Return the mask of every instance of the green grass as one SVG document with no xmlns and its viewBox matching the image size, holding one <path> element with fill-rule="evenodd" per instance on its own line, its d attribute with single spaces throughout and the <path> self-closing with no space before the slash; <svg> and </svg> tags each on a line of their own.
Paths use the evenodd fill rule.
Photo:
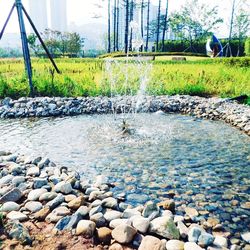
<svg viewBox="0 0 250 250">
<path fill-rule="evenodd" d="M 131 58 L 127 64 L 126 60 L 114 60 L 109 69 L 107 71 L 105 60 L 101 59 L 57 59 L 56 62 L 62 74 L 53 73 L 52 67 L 49 61 L 45 59 L 32 59 L 33 75 L 33 81 L 38 96 L 92 96 L 105 95 L 110 96 L 111 92 L 117 94 L 134 94 L 138 91 L 140 83 L 140 78 L 144 75 L 148 75 L 147 88 L 147 93 L 153 95 L 165 95 L 184 94 L 204 96 L 210 96 L 233 97 L 245 94 L 250 95 L 250 67 L 248 67 L 249 58 L 244 60 L 213 60 L 209 58 L 196 58 L 188 57 L 186 61 L 172 61 L 164 56 L 159 61 L 157 56 L 155 61 L 141 62 L 137 62 Z M 0 62 L 0 99 L 8 96 L 15 98 L 29 95 L 29 88 L 22 60 L 2 60 Z"/>
</svg>

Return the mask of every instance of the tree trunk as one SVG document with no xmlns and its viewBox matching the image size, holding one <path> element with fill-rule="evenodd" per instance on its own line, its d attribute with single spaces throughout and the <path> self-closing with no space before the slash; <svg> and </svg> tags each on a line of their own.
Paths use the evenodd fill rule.
<svg viewBox="0 0 250 250">
<path fill-rule="evenodd" d="M 141 0 L 141 35 L 143 39 L 144 36 L 144 0 Z"/>
<path fill-rule="evenodd" d="M 134 0 L 131 0 L 130 5 L 130 13 L 129 22 L 132 22 L 133 20 L 134 14 L 133 16 L 134 12 Z M 133 35 L 133 31 L 131 28 L 130 33 L 130 37 L 129 46 L 129 50 L 132 51 L 132 47 Z"/>
<path fill-rule="evenodd" d="M 112 52 L 111 51 L 111 18 L 110 20 L 111 11 L 110 0 L 108 0 L 108 53 Z"/>
<path fill-rule="evenodd" d="M 230 22 L 230 26 L 229 37 L 228 44 L 226 52 L 226 56 L 228 56 L 228 51 L 230 54 L 230 56 L 232 56 L 231 49 L 231 44 L 230 46 L 231 41 L 233 28 L 234 18 L 235 8 L 236 0 L 233 0 L 232 5 L 231 18 Z"/>
<path fill-rule="evenodd" d="M 120 0 L 117 0 L 117 25 L 116 29 L 117 27 L 116 34 L 116 50 L 119 51 L 119 29 L 120 21 L 119 23 L 120 19 L 119 21 L 120 15 Z"/>
<path fill-rule="evenodd" d="M 126 55 L 128 51 L 128 42 L 129 26 L 129 0 L 126 0 L 125 6 L 126 10 L 125 17 L 125 38 L 124 40 L 125 50 Z"/>
<path fill-rule="evenodd" d="M 168 17 L 168 10 L 169 4 L 168 0 L 166 0 L 166 10 L 165 14 L 164 25 L 162 37 L 162 52 L 166 51 L 165 50 L 165 42 L 164 44 L 165 40 L 165 36 L 167 28 L 168 20 L 167 21 Z"/>
<path fill-rule="evenodd" d="M 146 42 L 146 48 L 145 46 L 146 53 L 148 50 L 149 36 L 149 26 L 150 12 L 150 0 L 148 0 L 148 4 L 147 2 L 148 6 L 147 11 L 147 27 Z"/>
<path fill-rule="evenodd" d="M 157 23 L 157 29 L 156 33 L 157 31 L 156 44 L 156 51 L 160 50 L 159 49 L 159 42 L 160 28 L 160 22 L 161 8 L 161 0 L 159 0 L 158 10 Z"/>
<path fill-rule="evenodd" d="M 117 4 L 116 0 L 114 0 L 114 4 L 113 15 L 113 51 L 116 51 L 116 24 L 117 26 L 116 13 L 117 9 L 116 8 L 116 2 Z"/>
</svg>

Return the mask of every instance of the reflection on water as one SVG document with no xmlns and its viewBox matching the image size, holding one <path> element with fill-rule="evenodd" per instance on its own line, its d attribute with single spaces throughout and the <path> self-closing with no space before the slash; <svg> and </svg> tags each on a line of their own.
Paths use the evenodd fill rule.
<svg viewBox="0 0 250 250">
<path fill-rule="evenodd" d="M 250 182 L 249 178 L 250 168 L 250 138 L 239 131 L 221 122 L 214 122 L 203 120 L 196 120 L 190 116 L 174 115 L 137 114 L 132 120 L 128 120 L 129 128 L 133 131 L 132 135 L 124 136 L 121 132 L 122 118 L 115 121 L 112 115 L 98 116 L 80 116 L 76 117 L 12 120 L 0 120 L 0 150 L 8 150 L 36 156 L 40 155 L 47 156 L 56 163 L 74 168 L 81 172 L 89 178 L 101 174 L 107 176 L 109 180 L 116 183 L 115 194 L 125 190 L 129 193 L 128 199 L 131 203 L 144 202 L 148 199 L 159 200 L 165 198 L 168 190 L 175 189 L 178 194 L 175 198 L 176 202 L 184 200 L 196 207 L 219 215 L 220 219 L 230 221 L 230 230 L 246 228 L 250 221 L 249 211 L 239 206 L 250 198 Z M 244 218 L 244 222 L 236 226 L 233 222 L 237 218 Z M 241 201 L 238 205 L 232 208 L 231 199 L 235 199 Z"/>
</svg>

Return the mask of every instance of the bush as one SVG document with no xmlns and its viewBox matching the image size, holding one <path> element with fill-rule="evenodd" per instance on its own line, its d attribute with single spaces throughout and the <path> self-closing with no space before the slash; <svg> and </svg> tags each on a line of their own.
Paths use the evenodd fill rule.
<svg viewBox="0 0 250 250">
<path fill-rule="evenodd" d="M 245 54 L 246 56 L 250 56 L 250 37 L 246 39 L 245 44 Z"/>
<path fill-rule="evenodd" d="M 242 57 L 244 58 L 236 57 L 233 57 L 229 58 L 225 58 L 219 59 L 221 58 L 215 59 L 214 58 L 214 62 L 217 63 L 223 63 L 225 65 L 235 67 L 250 67 L 250 57 Z"/>
</svg>

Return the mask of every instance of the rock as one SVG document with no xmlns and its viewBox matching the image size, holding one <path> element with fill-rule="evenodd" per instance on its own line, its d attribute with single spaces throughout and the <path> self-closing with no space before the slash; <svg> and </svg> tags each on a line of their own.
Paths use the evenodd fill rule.
<svg viewBox="0 0 250 250">
<path fill-rule="evenodd" d="M 68 203 L 77 198 L 77 196 L 72 194 L 68 195 L 66 195 L 65 198 L 65 202 L 67 202 Z"/>
<path fill-rule="evenodd" d="M 76 235 L 80 235 L 81 234 L 85 236 L 86 237 L 92 237 L 94 233 L 96 227 L 95 223 L 89 220 L 80 220 L 77 225 L 76 230 Z"/>
<path fill-rule="evenodd" d="M 186 242 L 184 245 L 184 250 L 202 250 L 204 249 L 199 246 L 194 242 Z"/>
<path fill-rule="evenodd" d="M 56 229 L 60 231 L 64 230 L 66 226 L 67 226 L 71 219 L 71 216 L 68 216 L 64 217 L 57 222 L 55 226 L 55 230 Z"/>
<path fill-rule="evenodd" d="M 69 222 L 68 223 L 65 227 L 64 229 L 67 230 L 72 230 L 74 227 L 75 229 L 78 223 L 82 218 L 82 216 L 78 213 L 76 213 L 72 215 Z"/>
<path fill-rule="evenodd" d="M 39 198 L 39 201 L 50 201 L 57 197 L 57 193 L 53 192 L 45 192 L 47 193 L 43 193 Z"/>
<path fill-rule="evenodd" d="M 7 214 L 7 219 L 12 220 L 16 220 L 22 222 L 22 221 L 26 221 L 28 218 L 26 215 L 20 212 L 14 211 L 12 211 Z"/>
<path fill-rule="evenodd" d="M 12 180 L 12 184 L 16 186 L 18 186 L 20 184 L 25 182 L 25 177 L 23 176 L 15 176 Z"/>
<path fill-rule="evenodd" d="M 144 217 L 149 218 L 149 220 L 151 220 L 159 216 L 160 211 L 156 204 L 151 201 L 150 201 L 146 203 L 142 213 L 143 218 Z"/>
<path fill-rule="evenodd" d="M 0 179 L 0 186 L 7 184 L 9 184 L 12 180 L 14 177 L 13 175 L 7 175 L 1 178 Z"/>
<path fill-rule="evenodd" d="M 92 188 L 87 188 L 85 192 L 86 195 L 90 195 L 90 193 L 92 193 L 94 191 L 100 191 L 99 188 L 91 187 Z"/>
<path fill-rule="evenodd" d="M 62 194 L 58 194 L 57 197 L 47 203 L 46 206 L 50 207 L 51 211 L 52 210 L 64 202 L 64 196 Z"/>
<path fill-rule="evenodd" d="M 42 208 L 43 207 L 41 203 L 36 201 L 30 201 L 25 204 L 25 208 L 29 210 L 30 212 L 34 213 L 40 211 Z"/>
<path fill-rule="evenodd" d="M 37 161 L 37 166 L 41 169 L 49 165 L 50 161 L 48 158 L 43 158 L 45 159 L 39 159 L 38 163 Z"/>
<path fill-rule="evenodd" d="M 34 219 L 35 219 L 39 221 L 44 221 L 46 217 L 47 217 L 50 212 L 50 208 L 47 206 L 43 208 L 39 211 L 34 214 Z"/>
<path fill-rule="evenodd" d="M 40 175 L 40 171 L 39 167 L 35 166 L 33 167 L 31 167 L 27 169 L 27 171 L 26 175 L 31 176 L 36 176 L 36 177 Z"/>
<path fill-rule="evenodd" d="M 97 237 L 100 243 L 104 244 L 109 245 L 111 241 L 111 232 L 113 231 L 106 227 L 102 227 L 98 229 L 97 230 Z"/>
<path fill-rule="evenodd" d="M 22 167 L 20 165 L 13 162 L 9 165 L 9 170 L 12 174 L 13 175 L 17 176 L 16 175 L 22 174 Z"/>
<path fill-rule="evenodd" d="M 16 188 L 14 188 L 12 189 L 1 197 L 0 199 L 0 203 L 4 203 L 10 201 L 15 202 L 20 200 L 22 196 L 22 191 L 21 193 L 20 189 Z"/>
<path fill-rule="evenodd" d="M 16 222 L 9 222 L 6 226 L 7 230 L 6 230 L 9 237 L 12 239 L 18 240 L 21 244 L 26 245 L 30 245 L 32 244 L 32 240 L 28 230 L 20 223 Z"/>
<path fill-rule="evenodd" d="M 248 243 L 250 243 L 250 232 L 248 232 L 241 235 L 241 236 L 244 241 Z"/>
<path fill-rule="evenodd" d="M 86 206 L 81 206 L 81 208 L 80 206 L 76 212 L 77 213 L 78 213 L 83 217 L 87 216 L 89 212 L 89 208 Z"/>
<path fill-rule="evenodd" d="M 197 243 L 200 236 L 202 232 L 200 228 L 199 227 L 195 227 L 195 226 L 191 228 L 188 233 L 188 240 L 189 242 L 193 242 Z"/>
<path fill-rule="evenodd" d="M 80 196 L 74 199 L 68 203 L 68 207 L 75 210 L 79 208 L 83 203 L 84 201 L 84 197 L 82 196 Z"/>
<path fill-rule="evenodd" d="M 29 192 L 28 197 L 27 199 L 31 201 L 35 201 L 39 200 L 40 196 L 45 193 L 47 192 L 47 190 L 43 188 L 39 189 L 35 189 Z"/>
<path fill-rule="evenodd" d="M 180 238 L 180 234 L 172 218 L 170 217 L 158 217 L 150 222 L 149 232 L 152 233 L 159 235 L 168 239 L 178 239 Z"/>
<path fill-rule="evenodd" d="M 95 214 L 91 216 L 90 215 L 90 220 L 94 222 L 95 222 L 96 226 L 98 227 L 102 227 L 106 225 L 106 219 L 105 219 L 103 214 L 101 213 L 97 213 Z"/>
<path fill-rule="evenodd" d="M 214 240 L 215 239 L 213 235 L 203 232 L 202 232 L 198 239 L 198 242 L 199 246 L 204 247 L 206 247 L 213 244 Z"/>
<path fill-rule="evenodd" d="M 133 216 L 139 216 L 137 215 L 141 216 L 141 214 L 137 209 L 133 209 L 127 208 L 123 213 L 122 217 L 125 218 L 129 218 Z"/>
<path fill-rule="evenodd" d="M 170 199 L 166 200 L 165 200 L 157 204 L 160 208 L 161 207 L 165 210 L 169 210 L 174 213 L 175 213 L 175 204 L 174 200 Z"/>
<path fill-rule="evenodd" d="M 241 204 L 241 208 L 250 210 L 250 202 L 246 202 Z"/>
<path fill-rule="evenodd" d="M 184 223 L 182 221 L 178 221 L 177 224 L 177 228 L 179 229 L 180 235 L 182 239 L 186 239 L 188 235 L 188 229 Z"/>
<path fill-rule="evenodd" d="M 148 235 L 143 238 L 138 250 L 161 250 L 165 249 L 163 248 L 161 240 L 158 239 L 158 238 L 151 236 Z"/>
<path fill-rule="evenodd" d="M 184 242 L 177 240 L 171 240 L 167 241 L 166 245 L 166 249 L 169 250 L 184 250 Z"/>
<path fill-rule="evenodd" d="M 48 184 L 48 182 L 47 178 L 34 178 L 33 188 L 36 189 L 38 189 Z"/>
<path fill-rule="evenodd" d="M 224 237 L 220 236 L 216 236 L 214 240 L 213 244 L 218 247 L 222 247 L 223 249 L 223 247 L 227 248 L 228 244 L 227 239 Z"/>
<path fill-rule="evenodd" d="M 89 211 L 89 216 L 91 216 L 97 213 L 102 212 L 102 208 L 103 210 L 102 206 L 98 206 L 93 208 Z"/>
<path fill-rule="evenodd" d="M 132 227 L 128 225 L 124 224 L 122 224 L 113 229 L 112 233 L 112 237 L 118 242 L 122 244 L 130 243 L 135 235 L 137 231 Z"/>
<path fill-rule="evenodd" d="M 46 222 L 51 223 L 49 222 L 55 223 L 59 221 L 59 220 L 65 216 L 70 215 L 70 210 L 67 208 L 63 206 L 59 207 L 58 207 L 51 212 L 46 218 Z"/>
<path fill-rule="evenodd" d="M 116 209 L 118 205 L 118 203 L 116 199 L 112 197 L 107 197 L 109 198 L 105 198 L 102 202 L 102 206 L 105 207 L 109 208 Z"/>
<path fill-rule="evenodd" d="M 145 218 L 140 216 L 135 216 L 137 217 L 133 218 L 132 223 L 133 227 L 137 229 L 138 231 L 142 233 L 146 233 L 149 227 L 150 222 L 149 218 Z"/>
<path fill-rule="evenodd" d="M 185 212 L 192 220 L 199 215 L 198 211 L 194 208 L 188 207 L 186 207 L 185 210 Z"/>
<path fill-rule="evenodd" d="M 68 182 L 62 181 L 58 183 L 57 183 L 54 188 L 55 193 L 56 192 L 59 192 L 64 194 L 68 194 L 72 192 L 73 190 L 71 184 Z"/>
<path fill-rule="evenodd" d="M 17 211 L 21 208 L 20 207 L 17 203 L 13 202 L 9 201 L 11 202 L 7 202 L 2 205 L 0 209 L 1 212 L 6 212 Z"/>
<path fill-rule="evenodd" d="M 112 210 L 105 212 L 104 217 L 106 220 L 107 221 L 109 222 L 115 219 L 119 219 L 122 215 L 122 213 L 118 211 Z"/>
<path fill-rule="evenodd" d="M 110 220 L 109 227 L 114 228 L 122 224 L 124 224 L 131 225 L 131 221 L 128 219 L 115 219 L 111 221 Z"/>
</svg>

